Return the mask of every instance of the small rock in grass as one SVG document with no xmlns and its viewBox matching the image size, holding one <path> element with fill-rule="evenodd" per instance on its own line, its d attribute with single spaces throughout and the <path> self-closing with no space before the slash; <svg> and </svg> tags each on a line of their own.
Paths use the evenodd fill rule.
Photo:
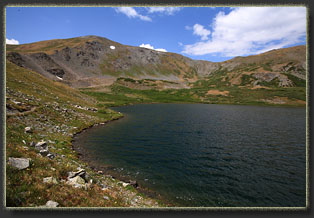
<svg viewBox="0 0 314 218">
<path fill-rule="evenodd" d="M 44 149 L 45 150 L 49 149 L 48 148 L 47 142 L 46 142 L 42 140 L 43 141 L 38 142 L 35 146 L 35 149 L 40 150 Z"/>
<path fill-rule="evenodd" d="M 55 155 L 51 153 L 48 153 L 47 156 L 48 158 L 53 159 L 55 158 Z"/>
<path fill-rule="evenodd" d="M 39 153 L 43 156 L 47 156 L 49 153 L 49 151 L 44 149 L 42 149 L 42 151 L 41 149 Z"/>
<path fill-rule="evenodd" d="M 131 184 L 123 182 L 118 182 L 118 184 L 122 184 L 123 187 L 125 187 Z"/>
<path fill-rule="evenodd" d="M 32 131 L 31 127 L 25 127 L 24 131 L 25 129 L 25 133 L 31 133 Z"/>
<path fill-rule="evenodd" d="M 86 171 L 83 169 L 78 170 L 80 171 L 74 172 L 69 172 L 68 174 L 68 178 L 72 178 L 78 176 L 79 176 L 85 180 L 86 180 Z"/>
<path fill-rule="evenodd" d="M 68 179 L 68 181 L 66 183 L 73 186 L 73 187 L 78 188 L 82 187 L 87 188 L 86 183 L 85 185 L 85 180 L 79 176 L 76 176 L 76 177 Z"/>
<path fill-rule="evenodd" d="M 57 207 L 59 204 L 57 202 L 51 201 L 49 200 L 46 204 L 45 206 L 48 207 Z"/>
<path fill-rule="evenodd" d="M 9 164 L 14 167 L 20 170 L 28 168 L 30 164 L 30 159 L 28 158 L 17 158 L 9 157 Z"/>
<path fill-rule="evenodd" d="M 102 197 L 106 200 L 109 200 L 109 197 L 107 196 Z"/>
</svg>

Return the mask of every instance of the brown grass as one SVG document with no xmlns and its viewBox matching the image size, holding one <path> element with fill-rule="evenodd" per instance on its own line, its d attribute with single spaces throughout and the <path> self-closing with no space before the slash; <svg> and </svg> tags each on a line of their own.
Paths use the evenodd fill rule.
<svg viewBox="0 0 314 218">
<path fill-rule="evenodd" d="M 228 96 L 229 95 L 229 91 L 225 91 L 213 90 L 209 90 L 206 95 L 219 95 Z"/>
</svg>

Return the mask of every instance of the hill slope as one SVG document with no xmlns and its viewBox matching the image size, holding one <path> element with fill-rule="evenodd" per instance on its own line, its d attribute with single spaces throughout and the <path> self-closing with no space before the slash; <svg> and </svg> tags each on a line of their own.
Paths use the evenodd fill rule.
<svg viewBox="0 0 314 218">
<path fill-rule="evenodd" d="M 95 170 L 79 159 L 79 154 L 72 149 L 72 139 L 73 135 L 97 123 L 104 123 L 119 118 L 121 114 L 98 105 L 95 99 L 81 93 L 77 90 L 56 81 L 52 81 L 37 73 L 17 66 L 7 61 L 6 68 L 7 79 L 6 84 L 6 180 L 6 207 L 36 207 L 44 205 L 49 201 L 57 202 L 59 207 L 155 207 L 163 205 L 152 199 L 145 196 L 137 191 L 134 187 Z M 29 165 L 21 169 L 10 161 L 15 158 L 21 158 Z M 70 175 L 79 170 L 83 176 L 74 181 L 70 180 Z M 44 143 L 47 147 L 39 151 L 37 144 Z"/>
</svg>

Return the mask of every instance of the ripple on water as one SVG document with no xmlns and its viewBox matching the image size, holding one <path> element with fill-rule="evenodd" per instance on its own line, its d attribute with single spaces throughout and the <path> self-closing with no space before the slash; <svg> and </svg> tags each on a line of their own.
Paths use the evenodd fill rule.
<svg viewBox="0 0 314 218">
<path fill-rule="evenodd" d="M 183 206 L 305 206 L 305 108 L 287 108 L 246 106 L 187 104 L 156 104 L 154 105 L 138 105 L 113 108 L 125 114 L 128 118 L 90 131 L 83 136 L 84 148 L 101 163 L 114 166 L 122 173 L 130 175 L 147 187 Z"/>
</svg>

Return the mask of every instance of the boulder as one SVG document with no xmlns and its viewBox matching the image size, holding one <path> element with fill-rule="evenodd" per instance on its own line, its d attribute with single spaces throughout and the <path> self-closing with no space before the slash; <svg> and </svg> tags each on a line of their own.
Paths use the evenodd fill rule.
<svg viewBox="0 0 314 218">
<path fill-rule="evenodd" d="M 35 146 L 35 149 L 40 150 L 48 150 L 48 147 L 47 142 L 42 140 L 43 141 L 38 142 Z"/>
<path fill-rule="evenodd" d="M 84 179 L 79 176 L 77 176 L 73 178 L 68 178 L 68 181 L 65 183 L 71 185 L 76 188 L 80 188 L 82 187 L 87 188 L 86 184 Z"/>
<path fill-rule="evenodd" d="M 78 176 L 82 178 L 86 181 L 87 177 L 86 179 L 86 171 L 83 169 L 80 170 L 76 172 L 69 172 L 68 175 L 68 179 L 70 179 Z"/>
<path fill-rule="evenodd" d="M 9 163 L 8 161 L 9 165 L 10 165 L 20 170 L 28 168 L 30 165 L 30 159 L 28 158 L 17 158 L 9 157 Z"/>
<path fill-rule="evenodd" d="M 45 207 L 57 207 L 59 204 L 56 202 L 50 200 L 46 203 Z"/>
</svg>

